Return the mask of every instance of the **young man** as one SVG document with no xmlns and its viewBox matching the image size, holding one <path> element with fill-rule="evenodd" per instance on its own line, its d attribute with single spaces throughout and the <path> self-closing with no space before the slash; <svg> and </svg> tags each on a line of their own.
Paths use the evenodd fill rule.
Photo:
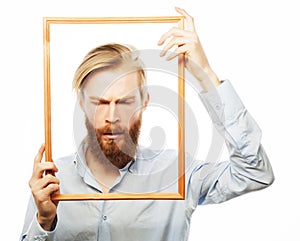
<svg viewBox="0 0 300 241">
<path fill-rule="evenodd" d="M 39 151 L 34 162 L 34 168 L 30 183 L 32 198 L 29 204 L 21 240 L 85 240 L 146 241 L 150 240 L 173 241 L 187 241 L 191 216 L 197 205 L 222 202 L 242 194 L 267 187 L 274 179 L 271 166 L 260 143 L 261 133 L 258 126 L 246 110 L 228 81 L 220 82 L 210 67 L 195 30 L 193 20 L 183 9 L 177 8 L 178 12 L 186 18 L 186 30 L 173 28 L 162 36 L 158 43 L 164 46 L 161 56 L 165 56 L 169 49 L 179 45 L 166 59 L 171 59 L 184 53 L 186 67 L 199 82 L 204 90 L 201 95 L 215 125 L 224 135 L 230 154 L 229 161 L 213 165 L 187 158 L 188 168 L 186 172 L 186 200 L 105 201 L 55 202 L 50 199 L 53 193 L 125 192 L 174 191 L 175 186 L 171 172 L 177 160 L 176 152 L 168 151 L 162 153 L 138 148 L 138 140 L 142 119 L 142 114 L 148 103 L 149 97 L 146 86 L 145 74 L 140 60 L 129 47 L 118 44 L 111 44 L 100 46 L 89 52 L 76 72 L 73 84 L 80 100 L 80 105 L 86 117 L 87 136 L 81 145 L 77 153 L 52 163 L 42 161 L 44 146 Z M 50 174 L 44 175 L 45 171 L 57 172 L 56 176 Z"/>
</svg>

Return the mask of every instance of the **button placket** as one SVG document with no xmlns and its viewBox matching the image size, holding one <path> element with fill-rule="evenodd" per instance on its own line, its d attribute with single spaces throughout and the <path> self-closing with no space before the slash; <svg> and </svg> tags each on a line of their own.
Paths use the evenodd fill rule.
<svg viewBox="0 0 300 241">
<path fill-rule="evenodd" d="M 111 241 L 110 233 L 110 229 L 108 221 L 108 217 L 106 213 L 106 202 L 104 201 L 102 201 L 99 207 L 101 213 L 99 223 L 99 240 Z"/>
<path fill-rule="evenodd" d="M 101 201 L 99 206 L 101 217 L 100 215 L 101 219 L 100 217 L 101 220 L 106 220 L 107 218 L 108 217 L 104 214 L 105 210 L 104 212 L 105 206 L 105 201 Z"/>
</svg>

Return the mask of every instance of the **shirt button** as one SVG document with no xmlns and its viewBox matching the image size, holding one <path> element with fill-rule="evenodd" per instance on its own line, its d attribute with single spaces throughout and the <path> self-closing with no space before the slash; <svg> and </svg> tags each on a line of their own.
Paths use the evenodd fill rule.
<svg viewBox="0 0 300 241">
<path fill-rule="evenodd" d="M 220 110 L 221 109 L 221 105 L 220 104 L 216 104 L 215 107 L 216 110 Z"/>
<path fill-rule="evenodd" d="M 107 216 L 106 215 L 102 215 L 102 218 L 104 221 L 107 220 Z"/>
</svg>

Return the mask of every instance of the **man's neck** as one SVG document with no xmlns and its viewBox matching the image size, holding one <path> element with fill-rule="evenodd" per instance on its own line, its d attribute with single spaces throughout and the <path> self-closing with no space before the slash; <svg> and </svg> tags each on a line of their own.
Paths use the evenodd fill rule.
<svg viewBox="0 0 300 241">
<path fill-rule="evenodd" d="M 105 193 L 109 192 L 109 191 L 115 182 L 115 180 L 119 177 L 120 173 L 118 168 L 111 163 L 105 158 L 100 159 L 95 157 L 94 156 L 91 152 L 89 148 L 88 147 L 86 154 L 86 159 L 87 165 L 91 171 L 102 190 Z"/>
</svg>

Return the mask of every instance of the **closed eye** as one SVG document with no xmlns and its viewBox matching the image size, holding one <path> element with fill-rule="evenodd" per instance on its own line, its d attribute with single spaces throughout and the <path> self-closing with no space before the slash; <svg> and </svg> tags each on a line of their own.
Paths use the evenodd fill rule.
<svg viewBox="0 0 300 241">
<path fill-rule="evenodd" d="M 135 101 L 135 96 L 129 96 L 131 97 L 126 97 L 116 100 L 115 104 L 128 105 L 133 104 Z M 94 97 L 90 97 L 91 103 L 95 105 L 109 105 L 111 102 L 111 100 L 109 100 L 101 98 Z"/>
<path fill-rule="evenodd" d="M 111 102 L 108 101 L 98 100 L 96 101 L 92 101 L 92 104 L 97 105 L 107 105 Z"/>
<path fill-rule="evenodd" d="M 135 101 L 133 100 L 121 100 L 117 101 L 117 104 L 131 104 Z"/>
<path fill-rule="evenodd" d="M 103 99 L 95 98 L 91 98 L 91 103 L 95 105 L 108 105 L 110 102 L 111 101 Z"/>
<path fill-rule="evenodd" d="M 127 97 L 120 99 L 116 101 L 116 104 L 123 104 L 127 105 L 125 104 L 129 105 L 135 102 L 135 96 L 130 96 L 132 97 Z"/>
</svg>

